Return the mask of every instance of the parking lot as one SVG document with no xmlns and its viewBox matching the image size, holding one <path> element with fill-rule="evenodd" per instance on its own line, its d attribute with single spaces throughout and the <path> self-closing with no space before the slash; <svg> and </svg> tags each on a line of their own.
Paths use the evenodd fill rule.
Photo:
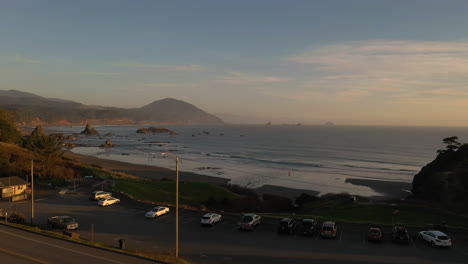
<svg viewBox="0 0 468 264">
<path fill-rule="evenodd" d="M 411 240 L 410 245 L 399 245 L 391 242 L 391 229 L 383 226 L 384 241 L 377 243 L 367 242 L 367 225 L 344 224 L 338 223 L 338 231 L 336 239 L 324 239 L 316 234 L 311 237 L 305 237 L 297 235 L 277 235 L 278 219 L 264 219 L 261 225 L 251 232 L 246 231 L 242 232 L 237 229 L 237 222 L 240 218 L 240 214 L 234 215 L 223 214 L 223 222 L 213 227 L 200 227 L 201 212 L 182 210 L 180 217 L 180 255 L 199 263 L 309 263 L 314 260 L 323 263 L 468 263 L 468 238 L 466 233 L 448 231 L 454 245 L 449 249 L 432 248 L 427 244 L 415 238 L 420 230 L 409 229 Z M 118 246 L 118 239 L 125 239 L 128 248 L 146 251 L 161 250 L 169 252 L 173 250 L 174 243 L 175 215 L 173 211 L 168 214 L 155 219 L 148 219 L 143 216 L 153 206 L 148 204 L 148 208 L 130 208 L 124 203 L 107 207 L 99 207 L 96 201 L 90 201 L 86 195 L 66 195 L 52 197 L 37 201 L 35 207 L 36 223 L 47 226 L 47 217 L 58 215 L 71 215 L 80 225 L 78 231 L 82 238 L 91 239 L 91 225 L 94 226 L 94 240 L 111 245 Z M 9 212 L 20 212 L 30 219 L 30 202 L 2 203 L 0 207 Z"/>
</svg>

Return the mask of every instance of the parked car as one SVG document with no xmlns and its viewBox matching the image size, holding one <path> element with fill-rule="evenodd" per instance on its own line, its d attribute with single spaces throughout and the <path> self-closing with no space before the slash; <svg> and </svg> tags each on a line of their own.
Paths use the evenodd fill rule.
<svg viewBox="0 0 468 264">
<path fill-rule="evenodd" d="M 98 201 L 98 205 L 103 206 L 107 206 L 115 204 L 120 203 L 120 199 L 113 197 L 105 197 L 107 198 L 103 198 Z"/>
<path fill-rule="evenodd" d="M 433 230 L 431 231 L 420 231 L 418 237 L 421 239 L 431 244 L 432 247 L 448 247 L 452 246 L 451 239 L 444 233 L 439 231 Z"/>
<path fill-rule="evenodd" d="M 254 214 L 246 214 L 244 215 L 243 215 L 239 223 L 239 229 L 242 230 L 253 230 L 254 228 L 255 227 L 261 223 L 261 216 Z"/>
<path fill-rule="evenodd" d="M 323 237 L 331 238 L 335 238 L 337 233 L 337 226 L 335 222 L 329 221 L 325 221 L 327 222 L 324 222 L 320 231 L 320 235 Z"/>
<path fill-rule="evenodd" d="M 222 218 L 223 217 L 219 214 L 213 213 L 206 213 L 206 214 L 202 216 L 201 221 L 201 225 L 209 225 L 213 226 L 213 225 L 221 222 Z"/>
<path fill-rule="evenodd" d="M 317 221 L 313 219 L 303 219 L 301 223 L 300 230 L 300 234 L 306 236 L 312 236 L 315 232 L 317 228 Z"/>
<path fill-rule="evenodd" d="M 145 217 L 148 218 L 155 218 L 165 214 L 168 214 L 170 210 L 168 207 L 160 206 L 156 206 L 150 211 L 145 214 Z"/>
<path fill-rule="evenodd" d="M 380 228 L 371 227 L 368 232 L 368 241 L 372 241 L 379 242 L 383 240 L 383 236 L 381 231 Z"/>
<path fill-rule="evenodd" d="M 90 200 L 99 200 L 103 198 L 110 197 L 112 196 L 112 193 L 101 191 L 96 191 L 92 192 L 90 196 Z"/>
<path fill-rule="evenodd" d="M 292 234 L 296 229 L 296 227 L 297 223 L 295 219 L 291 218 L 284 218 L 280 220 L 279 225 L 277 230 L 279 234 L 285 233 L 290 234 Z"/>
<path fill-rule="evenodd" d="M 402 225 L 395 225 L 392 229 L 392 238 L 393 242 L 407 244 L 411 243 L 410 242 L 410 238 L 406 228 Z"/>
<path fill-rule="evenodd" d="M 48 223 L 50 227 L 54 228 L 58 228 L 70 230 L 74 230 L 78 228 L 79 226 L 79 224 L 74 219 L 69 216 L 54 216 L 48 218 Z"/>
</svg>

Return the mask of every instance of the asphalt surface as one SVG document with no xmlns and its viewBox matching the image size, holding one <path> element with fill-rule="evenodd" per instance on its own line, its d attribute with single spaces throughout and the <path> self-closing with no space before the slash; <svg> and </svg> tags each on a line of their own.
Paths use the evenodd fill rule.
<svg viewBox="0 0 468 264">
<path fill-rule="evenodd" d="M 13 228 L 6 226 L 0 226 L 0 257 L 1 263 L 15 264 L 30 263 L 37 263 L 41 264 L 48 263 L 68 263 L 72 264 L 89 263 L 116 264 L 128 263 L 143 264 L 154 264 L 155 262 L 134 257 L 109 251 L 86 246 L 58 239 L 52 238 Z"/>
<path fill-rule="evenodd" d="M 277 220 L 265 219 L 261 225 L 252 232 L 241 232 L 235 227 L 240 215 L 223 215 L 223 222 L 213 227 L 201 227 L 199 223 L 202 213 L 183 210 L 180 217 L 180 255 L 199 263 L 357 263 L 468 263 L 468 237 L 466 233 L 447 232 L 455 245 L 450 249 L 432 248 L 427 244 L 416 239 L 419 230 L 409 230 L 413 241 L 408 245 L 393 244 L 390 239 L 390 228 L 384 228 L 384 241 L 380 243 L 369 243 L 366 238 L 368 225 L 338 224 L 338 236 L 334 239 L 325 239 L 318 236 L 306 237 L 295 235 L 277 235 Z M 97 206 L 97 202 L 89 201 L 86 195 L 67 195 L 67 196 L 47 198 L 36 202 L 36 223 L 46 226 L 47 217 L 55 215 L 69 215 L 75 218 L 80 225 L 79 232 L 82 237 L 90 239 L 91 223 L 95 229 L 94 240 L 117 247 L 119 239 L 126 239 L 128 248 L 146 251 L 158 251 L 173 252 L 174 244 L 175 215 L 173 211 L 156 219 L 145 219 L 144 214 L 153 206 L 130 208 L 124 203 L 104 208 Z M 30 202 L 10 204 L 0 204 L 0 207 L 10 212 L 15 211 L 22 212 L 29 220 L 30 214 Z M 0 251 L 0 255 L 6 254 Z"/>
</svg>

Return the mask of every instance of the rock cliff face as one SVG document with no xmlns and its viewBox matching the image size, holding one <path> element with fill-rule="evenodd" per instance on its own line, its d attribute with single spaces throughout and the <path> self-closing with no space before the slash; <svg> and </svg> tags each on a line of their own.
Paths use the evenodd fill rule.
<svg viewBox="0 0 468 264">
<path fill-rule="evenodd" d="M 46 98 L 32 94 L 13 90 L 5 91 L 0 90 L 0 107 L 15 112 L 19 125 L 82 125 L 89 123 L 104 125 L 152 124 L 219 124 L 224 122 L 220 119 L 188 103 L 178 100 L 169 98 L 153 102 L 140 108 L 127 109 L 114 107 L 90 106 L 71 101 L 51 98 Z"/>
<path fill-rule="evenodd" d="M 457 151 L 449 150 L 439 153 L 435 160 L 423 167 L 419 173 L 414 178 L 412 183 L 413 187 L 412 192 L 418 198 L 440 202 L 448 206 L 464 208 L 468 211 L 468 207 L 466 205 L 468 202 L 468 144 L 466 144 L 461 146 Z"/>
</svg>

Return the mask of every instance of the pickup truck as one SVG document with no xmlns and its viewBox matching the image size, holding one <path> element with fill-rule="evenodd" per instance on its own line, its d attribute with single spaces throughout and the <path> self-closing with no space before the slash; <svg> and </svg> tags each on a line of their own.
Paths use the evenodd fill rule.
<svg viewBox="0 0 468 264">
<path fill-rule="evenodd" d="M 69 216 L 54 216 L 48 218 L 48 223 L 51 228 L 59 228 L 69 230 L 73 230 L 77 229 L 79 225 L 74 219 Z"/>
</svg>

